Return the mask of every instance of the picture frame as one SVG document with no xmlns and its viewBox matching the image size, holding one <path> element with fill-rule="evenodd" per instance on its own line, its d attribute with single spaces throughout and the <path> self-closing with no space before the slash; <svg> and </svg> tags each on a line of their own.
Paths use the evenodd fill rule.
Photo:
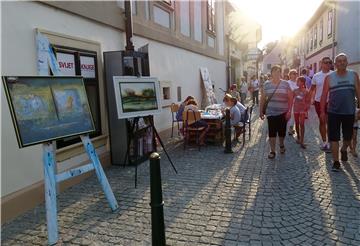
<svg viewBox="0 0 360 246">
<path fill-rule="evenodd" d="M 19 147 L 20 148 L 70 137 L 90 133 L 95 131 L 95 127 L 88 100 L 82 76 L 2 76 L 3 83 Z"/>
<path fill-rule="evenodd" d="M 154 77 L 146 77 L 124 76 L 114 76 L 113 79 L 116 102 L 117 111 L 119 120 L 120 119 L 138 117 L 153 115 L 161 113 L 162 108 L 161 103 L 161 97 L 159 81 Z"/>
</svg>

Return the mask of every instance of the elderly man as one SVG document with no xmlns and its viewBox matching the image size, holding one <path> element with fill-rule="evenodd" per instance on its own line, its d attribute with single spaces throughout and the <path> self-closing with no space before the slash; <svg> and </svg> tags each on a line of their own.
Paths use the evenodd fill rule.
<svg viewBox="0 0 360 246">
<path fill-rule="evenodd" d="M 331 144 L 331 149 L 333 160 L 333 171 L 337 171 L 340 169 L 339 152 L 340 128 L 342 128 L 343 142 L 341 150 L 341 161 L 348 161 L 347 153 L 347 149 L 349 146 L 352 138 L 355 110 L 355 95 L 358 100 L 358 107 L 360 107 L 360 83 L 358 74 L 355 72 L 347 69 L 348 62 L 346 54 L 341 53 L 335 57 L 335 64 L 336 70 L 333 72 L 326 76 L 323 87 L 320 104 L 321 112 L 320 118 L 324 121 L 326 120 L 326 112 L 325 106 L 328 97 L 328 104 L 327 108 L 328 118 L 327 122 L 328 124 L 328 138 Z"/>
</svg>

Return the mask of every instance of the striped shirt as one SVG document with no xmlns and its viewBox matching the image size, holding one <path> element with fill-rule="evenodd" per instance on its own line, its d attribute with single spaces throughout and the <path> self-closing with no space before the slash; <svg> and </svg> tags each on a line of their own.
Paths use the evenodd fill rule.
<svg viewBox="0 0 360 246">
<path fill-rule="evenodd" d="M 275 116 L 280 115 L 287 112 L 288 110 L 288 95 L 291 91 L 291 89 L 287 81 L 283 80 L 281 80 L 279 85 L 277 89 L 276 90 L 277 85 L 272 83 L 273 82 L 269 81 L 265 82 L 264 87 L 264 91 L 266 99 L 267 98 L 271 96 L 272 94 L 272 96 L 267 106 L 266 111 L 266 115 L 269 116 Z"/>
<path fill-rule="evenodd" d="M 355 76 L 355 72 L 347 69 L 347 73 L 343 76 L 339 76 L 336 71 L 329 74 L 329 91 L 328 112 L 331 113 L 345 115 L 353 115 L 355 112 L 355 84 L 356 80 Z"/>
</svg>

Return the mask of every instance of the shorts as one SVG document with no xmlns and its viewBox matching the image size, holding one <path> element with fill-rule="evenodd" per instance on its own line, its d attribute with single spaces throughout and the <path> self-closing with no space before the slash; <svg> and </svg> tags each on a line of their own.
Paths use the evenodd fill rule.
<svg viewBox="0 0 360 246">
<path fill-rule="evenodd" d="M 192 127 L 199 128 L 203 127 L 207 128 L 208 126 L 207 122 L 202 120 L 199 120 L 194 123 L 189 126 Z"/>
<path fill-rule="evenodd" d="M 269 116 L 267 117 L 268 123 L 268 134 L 270 138 L 276 137 L 277 135 L 280 137 L 285 137 L 286 133 L 287 123 L 286 117 L 286 113 L 283 114 L 275 116 Z"/>
<path fill-rule="evenodd" d="M 316 112 L 319 118 L 320 118 L 321 111 L 320 106 L 320 102 L 315 101 L 314 104 Z M 326 110 L 328 105 L 326 102 L 325 109 L 325 113 L 328 111 Z"/>
<path fill-rule="evenodd" d="M 328 135 L 329 141 L 340 141 L 340 127 L 342 131 L 343 140 L 348 141 L 352 139 L 354 120 L 354 115 L 342 115 L 338 114 L 328 113 Z"/>
</svg>

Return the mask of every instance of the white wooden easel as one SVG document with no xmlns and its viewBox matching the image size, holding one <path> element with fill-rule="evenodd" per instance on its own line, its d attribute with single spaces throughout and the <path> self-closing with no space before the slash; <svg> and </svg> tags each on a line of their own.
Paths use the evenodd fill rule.
<svg viewBox="0 0 360 246">
<path fill-rule="evenodd" d="M 56 160 L 54 148 L 52 143 L 47 143 L 43 144 L 43 159 L 44 169 L 45 191 L 46 212 L 48 235 L 48 244 L 51 245 L 56 244 L 58 240 L 57 206 L 56 189 L 57 182 L 58 183 L 90 171 L 94 170 L 100 183 L 111 208 L 113 212 L 118 209 L 118 205 L 114 195 L 104 172 L 95 150 L 88 136 L 81 136 L 82 142 L 87 153 L 91 163 L 57 174 L 56 171 Z"/>
</svg>

